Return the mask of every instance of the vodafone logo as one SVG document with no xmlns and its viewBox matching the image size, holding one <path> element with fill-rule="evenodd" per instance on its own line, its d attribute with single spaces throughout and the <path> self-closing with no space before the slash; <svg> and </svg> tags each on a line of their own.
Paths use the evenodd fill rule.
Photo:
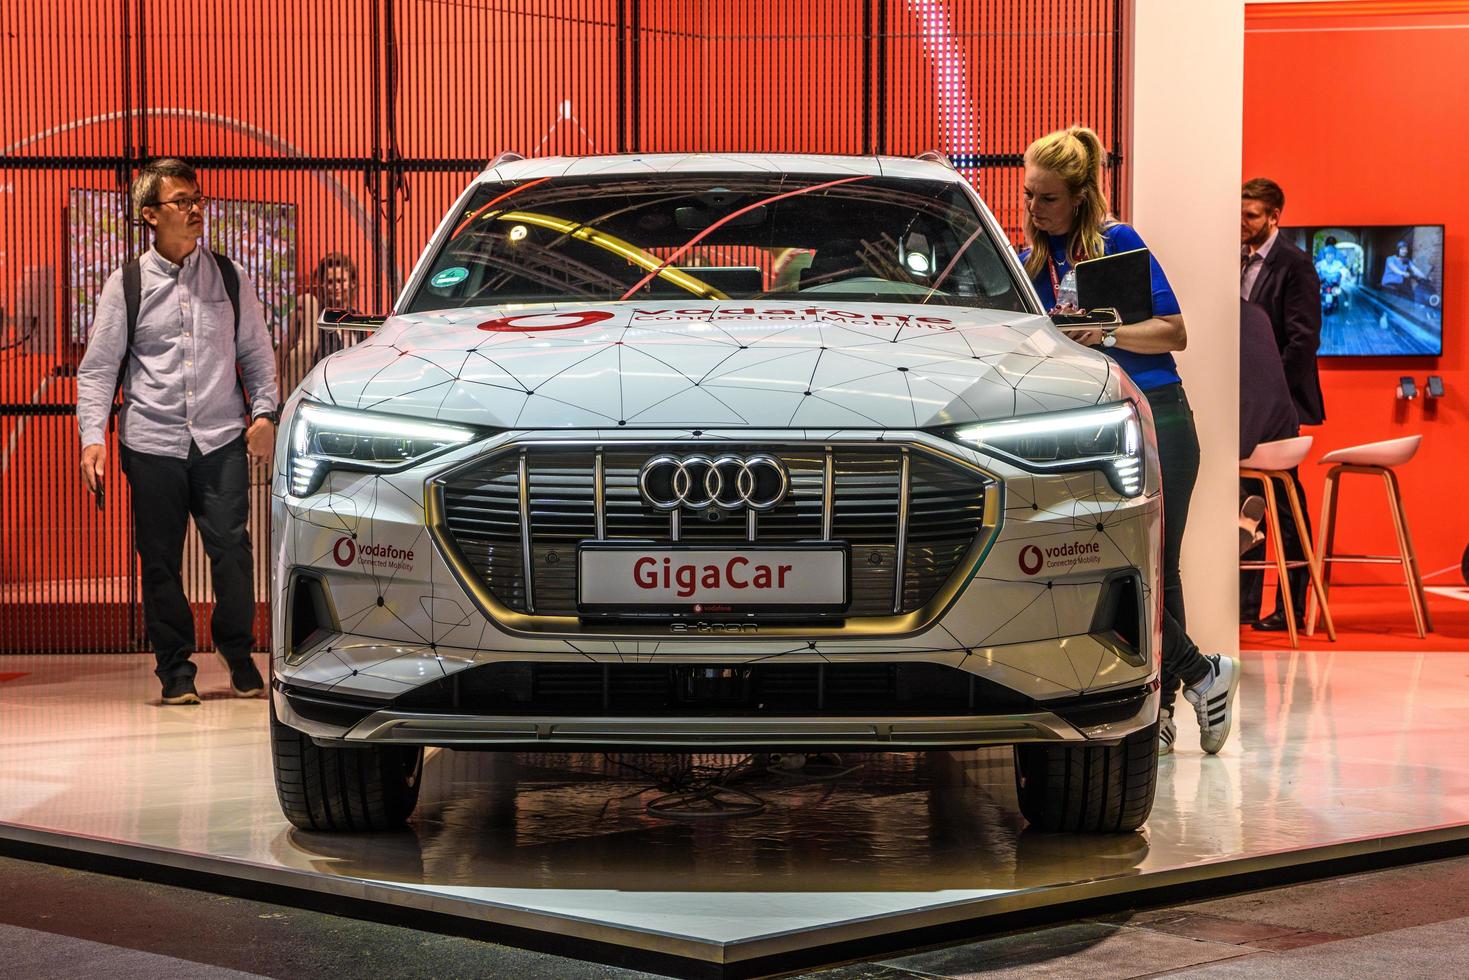
<svg viewBox="0 0 1469 980">
<path fill-rule="evenodd" d="M 1030 576 L 1040 573 L 1043 569 L 1052 573 L 1067 573 L 1077 571 L 1083 566 L 1101 564 L 1101 544 L 1095 541 L 1071 541 L 1042 548 L 1035 545 L 1025 545 L 1018 553 L 1018 563 L 1021 571 Z"/>
<path fill-rule="evenodd" d="M 614 314 L 606 311 L 581 311 L 560 313 L 535 313 L 521 314 L 492 318 L 479 325 L 478 329 L 486 331 L 546 331 L 572 329 L 593 325 L 612 318 Z"/>
<path fill-rule="evenodd" d="M 1019 566 L 1026 575 L 1036 575 L 1041 569 L 1044 562 L 1044 557 L 1040 549 L 1033 545 L 1026 545 L 1019 553 Z"/>
<path fill-rule="evenodd" d="M 351 536 L 342 536 L 337 539 L 332 549 L 332 556 L 338 567 L 347 568 L 355 563 L 359 568 L 396 571 L 411 570 L 414 565 L 415 554 L 413 549 L 387 544 L 367 544 L 359 547 Z"/>
</svg>

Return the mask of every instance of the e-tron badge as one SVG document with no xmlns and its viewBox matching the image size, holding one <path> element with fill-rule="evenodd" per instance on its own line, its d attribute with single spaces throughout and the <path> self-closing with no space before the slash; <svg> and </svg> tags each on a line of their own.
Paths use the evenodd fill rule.
<svg viewBox="0 0 1469 980">
<path fill-rule="evenodd" d="M 782 461 L 770 454 L 758 453 L 747 456 L 728 454 L 715 457 L 703 454 L 679 456 L 668 454 L 653 457 L 644 464 L 639 475 L 639 487 L 644 500 L 658 510 L 671 511 L 682 508 L 699 511 L 715 508 L 731 511 L 747 508 L 759 512 L 772 510 L 786 497 L 790 483 L 789 473 Z"/>
</svg>

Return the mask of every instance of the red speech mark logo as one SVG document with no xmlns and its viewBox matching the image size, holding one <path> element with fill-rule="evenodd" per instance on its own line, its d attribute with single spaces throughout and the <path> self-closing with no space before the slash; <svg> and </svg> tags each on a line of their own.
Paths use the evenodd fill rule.
<svg viewBox="0 0 1469 980">
<path fill-rule="evenodd" d="M 1028 575 L 1035 575 L 1041 570 L 1043 563 L 1043 556 L 1041 550 L 1032 544 L 1021 549 L 1019 556 L 1019 564 L 1022 571 Z"/>
<path fill-rule="evenodd" d="M 532 313 L 504 316 L 490 319 L 479 325 L 478 329 L 486 331 L 523 331 L 534 332 L 573 329 L 592 325 L 612 318 L 614 314 L 607 311 L 582 311 L 559 313 Z M 553 319 L 559 322 L 527 324 L 523 321 L 536 321 Z"/>
<path fill-rule="evenodd" d="M 344 536 L 337 540 L 333 549 L 333 558 L 340 567 L 348 567 L 356 557 L 357 549 L 354 541 L 350 537 Z"/>
</svg>

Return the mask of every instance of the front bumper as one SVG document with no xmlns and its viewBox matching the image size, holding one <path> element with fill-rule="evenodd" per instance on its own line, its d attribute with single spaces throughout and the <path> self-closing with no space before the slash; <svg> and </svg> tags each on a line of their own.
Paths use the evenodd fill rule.
<svg viewBox="0 0 1469 980">
<path fill-rule="evenodd" d="M 509 750 L 621 751 L 628 750 L 701 751 L 846 750 L 893 751 L 965 748 L 1035 742 L 1114 742 L 1154 721 L 1159 707 L 1157 680 L 1140 687 L 1057 701 L 1031 710 L 988 715 L 792 717 L 623 717 L 492 715 L 420 712 L 383 707 L 376 710 L 278 684 L 273 692 L 278 719 L 325 744 L 350 745 L 410 745 Z M 351 714 L 362 712 L 360 720 L 350 721 Z"/>
</svg>

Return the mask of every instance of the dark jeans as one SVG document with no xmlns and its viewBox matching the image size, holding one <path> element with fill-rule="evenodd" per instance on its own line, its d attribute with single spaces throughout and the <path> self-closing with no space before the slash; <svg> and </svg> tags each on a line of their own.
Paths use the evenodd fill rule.
<svg viewBox="0 0 1469 980">
<path fill-rule="evenodd" d="M 1285 554 L 1288 560 L 1303 561 L 1305 556 L 1300 533 L 1290 509 L 1283 482 L 1278 480 L 1270 480 L 1280 517 L 1280 528 Z M 1260 618 L 1264 573 L 1263 568 L 1240 571 L 1240 605 L 1241 621 L 1251 621 Z M 1309 570 L 1302 566 L 1288 570 L 1288 575 L 1295 615 L 1298 620 L 1304 619 L 1309 581 Z M 1289 472 L 1296 489 L 1308 535 L 1313 532 L 1303 488 L 1299 479 L 1298 468 L 1292 468 Z M 1266 557 L 1266 546 L 1263 541 L 1240 557 L 1242 561 L 1263 561 Z M 1262 490 L 1259 480 L 1241 480 L 1241 494 L 1260 494 Z M 1283 613 L 1284 608 L 1279 584 L 1277 582 L 1275 608 Z"/>
<path fill-rule="evenodd" d="M 192 444 L 187 460 L 147 454 L 121 447 L 122 468 L 131 486 L 136 545 L 141 564 L 142 594 L 147 633 L 157 660 L 156 673 L 161 680 L 192 679 L 197 669 L 189 659 L 194 650 L 194 620 L 183 586 L 181 565 L 188 520 L 192 515 L 211 564 L 211 577 L 216 600 L 211 626 L 215 646 L 231 666 L 244 664 L 254 646 L 253 625 L 255 613 L 252 548 L 248 532 L 248 463 L 243 436 L 206 456 Z"/>
<path fill-rule="evenodd" d="M 1175 383 L 1145 392 L 1153 412 L 1160 462 L 1163 504 L 1163 595 L 1162 706 L 1171 711 L 1178 683 L 1191 684 L 1203 679 L 1213 669 L 1187 634 L 1183 591 L 1179 563 L 1192 493 L 1198 476 L 1200 450 L 1192 412 L 1182 385 Z"/>
</svg>

